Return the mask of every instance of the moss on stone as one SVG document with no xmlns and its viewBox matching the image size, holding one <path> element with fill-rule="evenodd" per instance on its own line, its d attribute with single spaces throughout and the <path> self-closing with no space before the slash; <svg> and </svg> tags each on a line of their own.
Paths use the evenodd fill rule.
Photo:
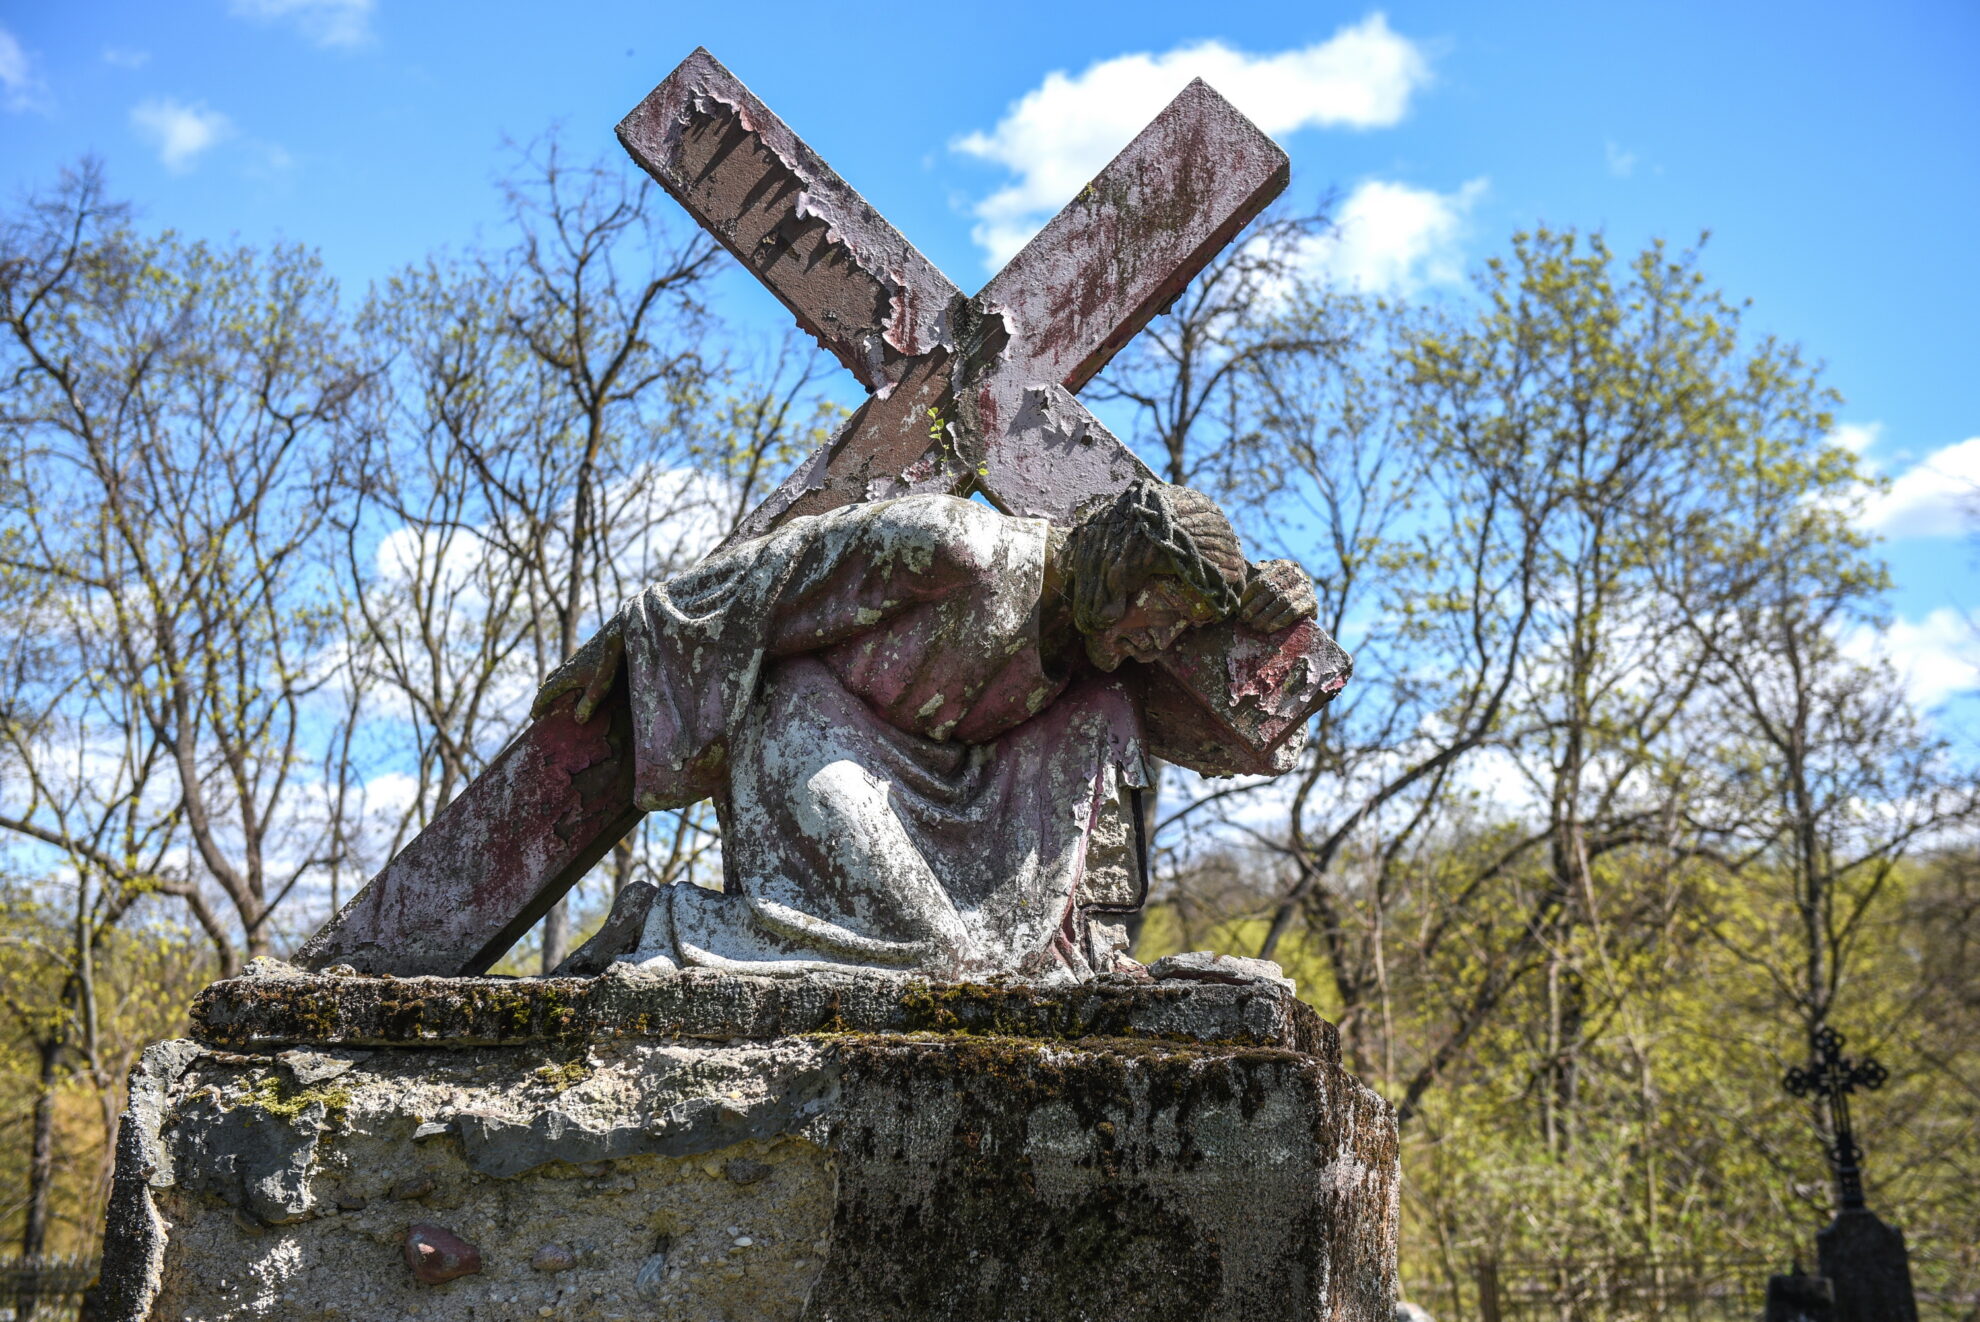
<svg viewBox="0 0 1980 1322">
<path fill-rule="evenodd" d="M 579 1058 L 560 1064 L 545 1065 L 533 1071 L 534 1077 L 551 1088 L 560 1095 L 591 1077 L 594 1072 L 593 1068 L 586 1060 Z"/>
<path fill-rule="evenodd" d="M 1095 984 L 1046 988 L 1007 984 L 909 982 L 878 986 L 849 978 L 826 987 L 790 987 L 769 978 L 481 978 L 404 980 L 318 976 L 234 979 L 202 991 L 192 1012 L 196 1035 L 207 1045 L 265 1051 L 285 1045 L 467 1047 L 658 1038 L 733 1040 L 815 1035 L 930 1033 L 1068 1043 L 1100 1038 L 1169 1043 L 1180 1047 L 1209 1044 L 1290 1048 L 1338 1061 L 1334 1031 L 1302 1004 L 1276 989 L 1160 984 Z"/>
<path fill-rule="evenodd" d="M 259 1077 L 234 1099 L 228 1101 L 215 1094 L 224 1109 L 231 1110 L 251 1106 L 276 1117 L 292 1123 L 313 1105 L 321 1104 L 326 1124 L 332 1128 L 343 1127 L 353 1097 L 348 1089 L 340 1086 L 300 1087 L 280 1072 L 270 1072 Z"/>
</svg>

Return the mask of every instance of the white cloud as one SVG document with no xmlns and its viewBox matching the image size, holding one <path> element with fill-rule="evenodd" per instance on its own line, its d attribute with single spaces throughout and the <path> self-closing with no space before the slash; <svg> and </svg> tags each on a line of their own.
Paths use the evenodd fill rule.
<svg viewBox="0 0 1980 1322">
<path fill-rule="evenodd" d="M 32 59 L 14 35 L 5 28 L 0 28 L 0 101 L 8 111 L 40 111 L 48 109 L 47 86 L 34 69 Z"/>
<path fill-rule="evenodd" d="M 234 133 L 234 125 L 225 114 L 205 108 L 204 104 L 184 105 L 170 97 L 143 101 L 131 111 L 131 122 L 138 133 L 158 151 L 161 162 L 172 172 L 181 173 L 191 169 L 200 155 Z"/>
<path fill-rule="evenodd" d="M 1379 128 L 1394 125 L 1405 115 L 1411 95 L 1429 80 L 1429 63 L 1419 46 L 1393 32 L 1379 11 L 1314 46 L 1255 56 L 1211 40 L 1160 54 L 1134 53 L 1096 63 L 1075 76 L 1056 70 L 1011 106 L 993 130 L 968 134 L 951 144 L 954 150 L 1006 167 L 1016 180 L 976 204 L 973 234 L 993 269 L 1009 258 L 1193 78 L 1202 77 L 1269 134 L 1279 136 L 1307 127 Z"/>
<path fill-rule="evenodd" d="M 1974 622 L 1952 607 L 1940 607 L 1918 621 L 1900 617 L 1881 630 L 1858 629 L 1843 640 L 1844 650 L 1861 661 L 1887 660 L 1901 676 L 1915 706 L 1925 711 L 1956 695 L 1980 690 L 1980 634 Z"/>
<path fill-rule="evenodd" d="M 367 44 L 372 38 L 370 24 L 374 0 L 230 0 L 230 10 L 234 15 L 264 22 L 289 20 L 310 40 L 319 46 L 348 48 Z"/>
<path fill-rule="evenodd" d="M 1881 439 L 1884 425 L 1880 422 L 1863 423 L 1839 423 L 1825 439 L 1829 442 L 1860 456 L 1864 454 Z"/>
<path fill-rule="evenodd" d="M 1620 178 L 1631 178 L 1637 163 L 1637 156 L 1634 152 L 1624 150 L 1612 140 L 1605 143 L 1605 155 L 1609 172 L 1614 176 Z"/>
<path fill-rule="evenodd" d="M 127 69 L 138 69 L 148 63 L 151 57 L 148 51 L 125 47 L 106 47 L 102 53 L 102 60 L 115 67 Z"/>
<path fill-rule="evenodd" d="M 1866 528 L 1896 538 L 1957 537 L 1980 528 L 1980 435 L 1941 448 L 1896 477 L 1889 490 L 1869 501 L 1861 521 Z"/>
<path fill-rule="evenodd" d="M 1372 293 L 1409 292 L 1426 285 L 1455 283 L 1463 278 L 1462 241 L 1469 212 L 1487 191 L 1486 179 L 1468 181 L 1453 193 L 1441 193 L 1389 181 L 1371 180 L 1359 184 L 1340 207 L 1333 232 L 1314 239 L 1306 259 L 1309 269 L 1339 285 Z"/>
</svg>

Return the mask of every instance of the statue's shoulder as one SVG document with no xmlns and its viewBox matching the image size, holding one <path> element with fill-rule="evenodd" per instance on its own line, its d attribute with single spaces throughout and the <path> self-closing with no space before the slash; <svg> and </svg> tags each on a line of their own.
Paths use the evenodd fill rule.
<svg viewBox="0 0 1980 1322">
<path fill-rule="evenodd" d="M 850 518 L 862 520 L 889 541 L 911 541 L 946 551 L 950 556 L 989 564 L 1007 559 L 1014 544 L 1042 543 L 1048 526 L 1045 520 L 1010 516 L 981 501 L 939 493 L 918 493 L 852 507 L 843 512 Z"/>
<path fill-rule="evenodd" d="M 905 523 L 921 523 L 930 526 L 948 527 L 1009 519 L 1006 515 L 984 503 L 973 499 L 940 493 L 915 493 L 851 507 L 854 511 L 866 510 L 869 517 Z"/>
</svg>

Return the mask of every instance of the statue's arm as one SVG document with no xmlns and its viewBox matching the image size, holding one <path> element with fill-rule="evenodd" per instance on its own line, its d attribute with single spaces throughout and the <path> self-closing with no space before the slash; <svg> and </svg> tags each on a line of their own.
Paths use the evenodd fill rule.
<svg viewBox="0 0 1980 1322">
<path fill-rule="evenodd" d="M 1348 659 L 1316 625 L 1317 598 L 1311 579 L 1291 560 L 1274 560 L 1255 565 L 1235 616 L 1223 623 L 1184 633 L 1165 654 L 1162 665 L 1150 668 L 1144 700 L 1150 751 L 1159 758 L 1211 776 L 1277 774 L 1288 769 L 1305 741 L 1305 723 L 1313 708 L 1344 683 Z"/>
</svg>

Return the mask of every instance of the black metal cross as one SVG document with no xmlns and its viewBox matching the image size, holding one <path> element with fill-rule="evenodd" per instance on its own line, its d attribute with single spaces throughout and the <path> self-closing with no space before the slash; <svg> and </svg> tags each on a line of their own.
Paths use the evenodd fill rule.
<svg viewBox="0 0 1980 1322">
<path fill-rule="evenodd" d="M 1866 1208 L 1859 1167 L 1864 1153 L 1854 1140 L 1847 1096 L 1856 1089 L 1878 1090 L 1889 1077 L 1886 1068 L 1869 1056 L 1857 1061 L 1842 1057 L 1843 1036 L 1831 1027 L 1824 1026 L 1811 1035 L 1812 1061 L 1807 1067 L 1792 1067 L 1784 1077 L 1783 1086 L 1797 1098 L 1815 1095 L 1827 1098 L 1835 1137 L 1829 1153 L 1842 1212 Z"/>
</svg>

